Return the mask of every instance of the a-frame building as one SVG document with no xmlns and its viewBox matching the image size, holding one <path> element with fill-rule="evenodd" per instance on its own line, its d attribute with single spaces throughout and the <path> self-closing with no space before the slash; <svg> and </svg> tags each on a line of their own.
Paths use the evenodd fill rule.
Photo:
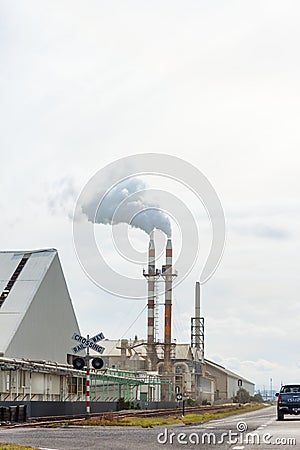
<svg viewBox="0 0 300 450">
<path fill-rule="evenodd" d="M 74 343 L 71 338 L 73 332 L 79 333 L 79 328 L 60 262 L 57 250 L 53 249 L 25 251 L 0 251 L 0 356 L 30 360 L 43 360 L 67 363 L 67 354 L 71 352 L 71 348 Z"/>
</svg>

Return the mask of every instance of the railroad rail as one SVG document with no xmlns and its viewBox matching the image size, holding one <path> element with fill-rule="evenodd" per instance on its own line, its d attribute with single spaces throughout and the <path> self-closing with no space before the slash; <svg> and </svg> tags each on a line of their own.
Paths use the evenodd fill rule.
<svg viewBox="0 0 300 450">
<path fill-rule="evenodd" d="M 101 420 L 109 418 L 110 420 L 126 418 L 127 417 L 167 417 L 175 415 L 182 415 L 182 410 L 180 406 L 176 408 L 150 410 L 125 410 L 114 412 L 110 411 L 99 413 L 91 413 L 91 420 Z M 77 422 L 86 420 L 84 414 L 79 414 L 77 415 L 55 416 L 39 417 L 29 418 L 27 422 L 22 424 L 7 424 L 8 427 L 18 427 L 22 426 L 29 427 L 37 427 L 50 424 L 48 423 L 62 424 L 66 422 Z M 199 413 L 200 414 L 209 413 L 226 412 L 236 405 L 230 404 L 225 405 L 213 406 L 205 406 L 185 407 L 185 414 Z"/>
</svg>

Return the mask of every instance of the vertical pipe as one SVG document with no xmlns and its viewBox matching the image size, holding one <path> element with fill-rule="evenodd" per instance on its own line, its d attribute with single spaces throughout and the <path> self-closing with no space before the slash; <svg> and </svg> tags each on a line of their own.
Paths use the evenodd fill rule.
<svg viewBox="0 0 300 450">
<path fill-rule="evenodd" d="M 198 282 L 196 282 L 195 289 L 195 317 L 196 321 L 195 326 L 196 324 L 195 331 L 195 347 L 198 349 L 200 349 L 200 283 Z"/>
<path fill-rule="evenodd" d="M 19 371 L 17 368 L 16 375 L 16 398 L 14 399 L 18 400 L 18 396 L 19 392 L 18 393 L 19 387 Z"/>
<path fill-rule="evenodd" d="M 164 369 L 165 373 L 171 373 L 171 333 L 172 311 L 172 240 L 168 238 L 166 248 L 166 256 L 165 279 L 165 317 L 164 340 Z"/>
</svg>

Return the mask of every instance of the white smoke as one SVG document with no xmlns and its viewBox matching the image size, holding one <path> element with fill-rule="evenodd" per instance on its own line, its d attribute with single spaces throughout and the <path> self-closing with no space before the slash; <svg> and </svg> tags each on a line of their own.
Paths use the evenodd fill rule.
<svg viewBox="0 0 300 450">
<path fill-rule="evenodd" d="M 171 226 L 170 221 L 165 212 L 160 209 L 158 203 L 150 202 L 146 199 L 147 192 L 151 192 L 142 179 L 136 178 L 129 178 L 120 182 L 111 189 L 106 186 L 101 186 L 98 191 L 90 198 L 89 202 L 82 205 L 82 212 L 87 216 L 88 220 L 94 223 L 111 224 L 126 223 L 133 227 L 139 228 L 149 234 L 156 228 L 162 230 L 169 238 L 171 235 Z"/>
</svg>

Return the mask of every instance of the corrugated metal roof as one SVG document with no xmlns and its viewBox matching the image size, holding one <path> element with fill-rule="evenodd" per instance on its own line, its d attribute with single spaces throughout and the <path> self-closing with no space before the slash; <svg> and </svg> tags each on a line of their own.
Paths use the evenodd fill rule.
<svg viewBox="0 0 300 450">
<path fill-rule="evenodd" d="M 105 340 L 100 343 L 105 349 L 103 356 L 110 356 L 121 357 L 121 350 L 120 348 L 121 344 L 121 340 Z M 182 360 L 190 359 L 192 356 L 189 344 L 176 344 L 175 359 Z M 132 341 L 128 341 L 128 346 L 134 346 L 132 349 L 132 354 L 137 354 L 146 357 L 147 355 L 147 343 L 141 340 L 136 342 Z M 128 349 L 127 351 L 127 357 L 129 354 Z"/>
<path fill-rule="evenodd" d="M 0 251 L 0 296 L 7 285 L 20 262 L 25 254 L 31 254 L 23 269 L 18 276 L 0 308 L 0 352 L 4 353 L 7 347 L 19 325 L 33 298 L 42 281 L 44 276 L 58 252 L 54 249 L 27 251 Z"/>
<path fill-rule="evenodd" d="M 211 366 L 221 371 L 231 377 L 236 379 L 240 379 L 246 382 L 254 385 L 254 383 L 243 377 L 225 368 L 225 367 L 211 361 L 205 359 L 205 363 L 209 366 Z"/>
</svg>

